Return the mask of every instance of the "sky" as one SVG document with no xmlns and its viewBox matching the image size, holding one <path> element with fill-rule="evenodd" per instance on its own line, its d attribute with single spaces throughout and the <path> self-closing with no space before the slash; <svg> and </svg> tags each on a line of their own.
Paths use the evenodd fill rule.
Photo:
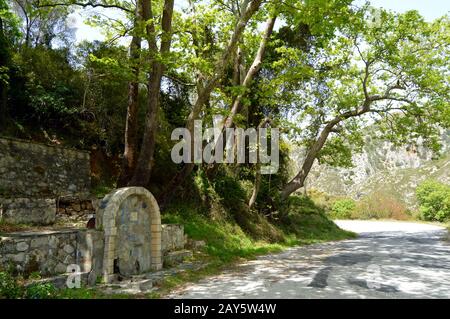
<svg viewBox="0 0 450 319">
<path fill-rule="evenodd" d="M 373 7 L 380 7 L 398 12 L 404 12 L 410 10 L 417 10 L 424 16 L 427 21 L 431 21 L 446 14 L 450 14 L 450 0 L 370 0 Z M 103 40 L 103 37 L 99 29 L 90 27 L 83 23 L 83 17 L 76 12 L 73 16 L 73 22 L 77 29 L 76 34 L 77 42 L 85 40 L 91 41 L 96 40 Z M 117 17 L 117 13 L 112 13 L 111 9 L 107 12 L 101 11 L 105 14 L 112 15 L 113 17 Z M 364 4 L 366 0 L 355 0 L 354 4 Z M 94 12 L 98 9 L 91 9 L 90 12 Z"/>
<path fill-rule="evenodd" d="M 370 0 L 372 6 L 376 7 L 380 7 L 398 12 L 404 12 L 410 10 L 418 10 L 422 16 L 424 16 L 427 21 L 431 21 L 444 15 L 450 12 L 450 0 Z M 364 0 L 358 0 L 354 3 L 364 3 Z"/>
</svg>

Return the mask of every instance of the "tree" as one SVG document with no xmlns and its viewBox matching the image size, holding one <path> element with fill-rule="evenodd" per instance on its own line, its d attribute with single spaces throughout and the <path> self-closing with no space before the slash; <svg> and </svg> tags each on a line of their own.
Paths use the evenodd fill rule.
<svg viewBox="0 0 450 319">
<path fill-rule="evenodd" d="M 137 3 L 134 21 L 134 28 L 129 50 L 129 55 L 132 71 L 132 78 L 128 85 L 127 111 L 124 141 L 124 147 L 122 167 L 118 182 L 118 186 L 126 186 L 131 179 L 136 165 L 138 152 L 138 106 L 139 86 L 141 51 L 142 34 L 140 29 L 138 26 L 143 25 L 144 20 L 143 11 L 143 1 L 139 0 Z"/>
<path fill-rule="evenodd" d="M 17 17 L 12 11 L 6 0 L 0 0 L 0 125 L 4 123 L 8 115 L 8 91 L 10 79 L 11 60 L 13 53 L 15 40 L 16 42 L 19 37 L 19 23 Z"/>
<path fill-rule="evenodd" d="M 428 180 L 418 185 L 416 192 L 417 197 L 420 207 L 420 212 L 421 216 L 424 220 L 428 220 L 444 222 L 450 218 L 450 186 L 433 180 Z"/>
<path fill-rule="evenodd" d="M 172 38 L 172 24 L 174 0 L 165 0 L 163 10 L 161 21 L 161 27 L 162 31 L 160 45 L 158 49 L 154 19 L 154 14 L 152 8 L 152 1 L 145 1 L 143 5 L 143 16 L 146 23 L 146 35 L 149 48 L 149 56 L 151 68 L 148 84 L 148 105 L 142 142 L 138 159 L 131 180 L 127 185 L 142 186 L 147 186 L 149 182 L 152 167 L 155 148 L 157 129 L 157 116 L 160 104 L 160 98 L 161 80 L 166 67 L 164 61 L 170 50 Z"/>
<path fill-rule="evenodd" d="M 296 190 L 304 186 L 305 181 L 315 160 L 332 164 L 342 165 L 351 162 L 351 151 L 357 151 L 363 142 L 363 136 L 369 134 L 368 125 L 380 124 L 381 135 L 397 144 L 423 141 L 425 145 L 438 152 L 439 147 L 438 137 L 441 128 L 448 128 L 450 124 L 449 102 L 449 25 L 449 18 L 443 18 L 431 23 L 425 22 L 416 11 L 411 11 L 404 14 L 393 14 L 383 10 L 357 16 L 353 23 L 341 28 L 328 49 L 313 51 L 312 64 L 308 67 L 311 74 L 307 83 L 299 94 L 297 103 L 299 119 L 303 119 L 302 128 L 303 144 L 305 148 L 305 153 L 300 170 L 294 177 L 281 191 L 281 199 L 285 199 Z"/>
<path fill-rule="evenodd" d="M 66 20 L 67 17 L 70 12 L 70 6 L 58 6 L 42 5 L 39 0 L 13 0 L 14 7 L 17 14 L 22 20 L 23 22 L 22 32 L 24 36 L 24 47 L 34 47 L 39 45 L 43 45 L 50 49 L 53 39 L 60 38 L 64 40 L 68 37 L 73 35 L 73 30 L 67 25 Z"/>
<path fill-rule="evenodd" d="M 241 39 L 247 25 L 250 20 L 258 11 L 263 1 L 261 0 L 243 0 L 236 10 L 232 8 L 232 12 L 237 11 L 238 13 L 231 36 L 227 43 L 213 63 L 212 69 L 207 75 L 197 71 L 197 96 L 186 122 L 186 127 L 193 137 L 194 133 L 194 123 L 199 117 L 204 107 L 209 101 L 212 91 L 217 88 L 224 75 L 236 49 L 238 43 Z M 165 189 L 160 197 L 161 201 L 165 202 L 169 193 L 172 193 L 176 187 L 182 183 L 187 176 L 191 173 L 195 166 L 193 158 L 190 163 L 185 163 L 183 167 L 170 182 Z M 194 139 L 191 139 L 191 149 L 194 149 Z M 197 40 L 196 36 L 194 36 L 194 45 Z"/>
</svg>

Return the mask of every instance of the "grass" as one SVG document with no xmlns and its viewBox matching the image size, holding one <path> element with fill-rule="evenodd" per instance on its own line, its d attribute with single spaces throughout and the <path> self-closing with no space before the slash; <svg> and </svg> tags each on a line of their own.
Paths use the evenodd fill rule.
<svg viewBox="0 0 450 319">
<path fill-rule="evenodd" d="M 228 220 L 211 220 L 204 216 L 188 212 L 190 213 L 184 215 L 175 213 L 170 213 L 163 215 L 163 223 L 175 223 L 184 225 L 185 233 L 191 238 L 195 240 L 205 240 L 206 243 L 205 252 L 212 258 L 225 263 L 241 258 L 251 258 L 258 255 L 281 251 L 286 246 L 291 246 L 298 243 L 294 238 L 286 236 L 283 242 L 279 243 L 269 243 L 262 240 L 256 240 L 252 238 L 241 229 L 235 222 Z"/>
<path fill-rule="evenodd" d="M 60 290 L 58 292 L 57 298 L 60 299 L 131 299 L 144 298 L 146 295 L 115 294 L 107 294 L 97 287 L 88 288 L 86 287 L 80 287 L 82 288 L 70 289 L 68 288 Z"/>
<path fill-rule="evenodd" d="M 183 203 L 169 207 L 162 215 L 162 223 L 175 223 L 184 225 L 185 232 L 192 240 L 205 240 L 206 244 L 202 252 L 195 252 L 192 261 L 205 263 L 202 269 L 187 270 L 165 278 L 159 286 L 157 291 L 145 294 L 132 295 L 122 294 L 105 294 L 100 286 L 93 288 L 67 289 L 60 291 L 58 298 L 70 299 L 139 298 L 162 298 L 175 289 L 189 283 L 194 283 L 205 277 L 216 275 L 227 269 L 232 269 L 239 263 L 253 259 L 260 255 L 276 253 L 293 246 L 310 244 L 333 240 L 338 240 L 354 238 L 355 234 L 341 229 L 328 219 L 309 202 L 303 199 L 299 201 L 294 200 L 295 209 L 291 207 L 292 214 L 287 217 L 276 226 L 271 225 L 266 227 L 274 227 L 283 237 L 275 243 L 264 239 L 264 235 L 267 231 L 260 228 L 261 236 L 244 231 L 236 221 L 228 215 L 220 214 L 202 211 L 199 207 Z M 288 222 L 292 225 L 282 225 Z"/>
<path fill-rule="evenodd" d="M 3 234 L 7 235 L 8 233 L 21 232 L 46 231 L 53 230 L 62 229 L 70 227 L 73 228 L 73 224 L 56 222 L 55 224 L 51 225 L 36 225 L 16 223 L 12 223 L 0 220 L 0 235 Z"/>
<path fill-rule="evenodd" d="M 296 224 L 284 228 L 281 224 L 277 227 L 283 235 L 283 239 L 275 243 L 254 238 L 244 231 L 233 219 L 225 218 L 212 218 L 198 212 L 195 208 L 185 205 L 171 207 L 162 216 L 162 223 L 176 223 L 184 225 L 185 233 L 194 240 L 203 240 L 207 243 L 203 254 L 195 254 L 194 259 L 207 263 L 206 267 L 200 270 L 189 270 L 166 278 L 158 291 L 147 295 L 148 298 L 161 298 L 172 290 L 185 284 L 195 282 L 205 277 L 217 274 L 226 269 L 233 268 L 237 263 L 253 259 L 260 255 L 279 252 L 287 248 L 300 245 L 305 245 L 333 240 L 342 240 L 356 237 L 356 234 L 339 228 L 322 213 L 315 211 L 304 214 L 294 214 L 295 218 L 291 216 L 290 221 Z"/>
<path fill-rule="evenodd" d="M 205 277 L 217 274 L 226 269 L 232 268 L 238 263 L 255 258 L 260 255 L 276 253 L 293 246 L 310 244 L 333 240 L 340 240 L 356 237 L 354 233 L 342 230 L 326 217 L 322 210 L 317 207 L 310 199 L 294 196 L 284 208 L 285 213 L 280 213 L 283 217 L 270 221 L 260 215 L 242 214 L 236 207 L 234 215 L 218 207 L 207 209 L 197 204 L 184 202 L 172 205 L 162 212 L 162 223 L 174 223 L 184 225 L 185 234 L 190 238 L 196 240 L 203 240 L 206 244 L 202 251 L 194 253 L 193 261 L 205 264 L 201 270 L 187 270 L 164 279 L 157 292 L 136 295 L 122 294 L 106 294 L 100 286 L 92 288 L 85 287 L 78 289 L 64 289 L 57 292 L 56 298 L 69 299 L 142 298 L 161 298 L 174 289 L 188 283 L 195 282 Z"/>
</svg>

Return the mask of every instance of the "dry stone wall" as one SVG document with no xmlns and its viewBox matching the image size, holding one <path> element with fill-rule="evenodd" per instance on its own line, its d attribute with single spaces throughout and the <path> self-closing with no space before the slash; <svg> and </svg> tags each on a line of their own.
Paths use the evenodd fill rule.
<svg viewBox="0 0 450 319">
<path fill-rule="evenodd" d="M 102 276 L 103 259 L 105 251 L 104 238 L 104 232 L 100 230 L 88 229 L 68 229 L 64 230 L 29 232 L 19 232 L 0 235 L 0 270 L 10 270 L 25 275 L 37 272 L 43 276 L 53 276 L 66 273 L 68 265 L 77 265 L 82 273 L 91 273 L 96 277 Z M 161 246 L 165 249 L 162 254 L 165 266 L 172 266 L 183 261 L 187 257 L 191 257 L 193 253 L 185 249 L 183 225 L 165 224 L 161 226 L 164 234 L 161 239 Z"/>
<path fill-rule="evenodd" d="M 0 236 L 0 269 L 13 271 L 22 274 L 27 275 L 36 272 L 44 276 L 56 275 L 66 273 L 68 266 L 73 265 L 79 266 L 81 272 L 89 272 L 93 270 L 99 273 L 102 264 L 103 250 L 103 233 L 95 230 L 60 230 L 58 231 L 49 231 L 16 233 Z"/>
<path fill-rule="evenodd" d="M 81 151 L 60 147 L 51 146 L 13 139 L 0 138 L 0 192 L 6 197 L 55 197 L 71 195 L 75 195 L 80 196 L 89 194 L 90 182 L 90 159 L 88 152 Z"/>
<path fill-rule="evenodd" d="M 8 138 L 0 138 L 0 218 L 8 222 L 15 223 L 51 224 L 55 221 L 57 210 L 57 200 L 61 197 L 67 197 L 88 198 L 90 189 L 90 157 L 88 152 Z"/>
</svg>

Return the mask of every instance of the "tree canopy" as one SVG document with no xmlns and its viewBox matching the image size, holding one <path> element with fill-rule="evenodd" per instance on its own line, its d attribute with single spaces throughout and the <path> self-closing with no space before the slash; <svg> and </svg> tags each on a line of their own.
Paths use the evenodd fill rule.
<svg viewBox="0 0 450 319">
<path fill-rule="evenodd" d="M 201 1 L 147 0 L 129 1 L 107 0 L 89 1 L 55 0 L 0 0 L 0 110 L 2 134 L 45 139 L 54 143 L 64 143 L 84 148 L 98 148 L 116 161 L 119 168 L 110 176 L 119 186 L 130 185 L 146 186 L 156 191 L 161 202 L 165 202 L 182 189 L 195 172 L 204 172 L 212 180 L 223 167 L 192 163 L 176 164 L 170 160 L 170 151 L 175 142 L 170 139 L 172 129 L 183 126 L 193 133 L 195 120 L 201 119 L 210 127 L 215 114 L 224 116 L 223 129 L 237 126 L 248 128 L 264 125 L 281 130 L 281 169 L 277 176 L 260 176 L 256 165 L 225 165 L 237 179 L 247 180 L 255 186 L 248 206 L 263 210 L 269 205 L 275 211 L 279 202 L 301 188 L 315 161 L 337 166 L 351 166 L 353 154 L 360 151 L 368 136 L 374 134 L 398 145 L 420 143 L 439 154 L 441 130 L 450 128 L 449 86 L 450 74 L 450 19 L 446 16 L 429 23 L 414 10 L 401 14 L 365 6 L 356 6 L 351 0 L 315 1 L 287 0 L 275 3 L 261 0 Z M 101 29 L 105 35 L 104 41 L 76 43 L 70 20 L 74 11 L 80 12 L 91 26 Z M 292 150 L 298 146 L 302 151 L 298 172 L 291 172 Z"/>
</svg>

